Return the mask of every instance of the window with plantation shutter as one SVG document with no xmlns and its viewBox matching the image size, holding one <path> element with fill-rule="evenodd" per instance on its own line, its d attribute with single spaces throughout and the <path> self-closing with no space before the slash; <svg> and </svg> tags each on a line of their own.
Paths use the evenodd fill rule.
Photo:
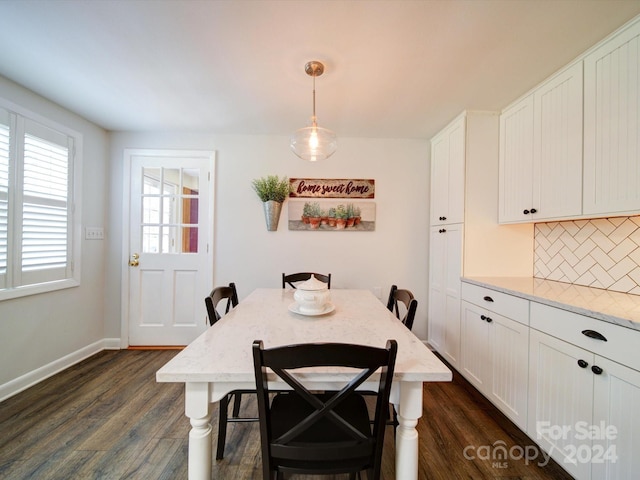
<svg viewBox="0 0 640 480">
<path fill-rule="evenodd" d="M 36 293 L 78 285 L 79 277 L 74 272 L 78 249 L 74 247 L 74 197 L 73 178 L 75 145 L 77 138 L 59 127 L 40 120 L 36 121 L 10 110 L 0 109 L 0 299 Z"/>
</svg>

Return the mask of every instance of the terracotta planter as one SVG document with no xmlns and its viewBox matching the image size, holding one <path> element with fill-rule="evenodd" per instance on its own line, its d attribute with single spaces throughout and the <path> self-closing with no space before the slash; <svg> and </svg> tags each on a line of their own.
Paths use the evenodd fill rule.
<svg viewBox="0 0 640 480">
<path fill-rule="evenodd" d="M 335 227 L 336 225 L 336 218 L 334 217 L 329 217 L 328 220 L 328 225 L 331 227 Z"/>
<path fill-rule="evenodd" d="M 346 223 L 347 223 L 346 219 L 336 219 L 336 229 L 343 229 L 346 227 Z"/>
<path fill-rule="evenodd" d="M 355 217 L 351 217 L 347 219 L 346 224 L 347 227 L 351 227 L 353 226 L 355 221 Z"/>
<path fill-rule="evenodd" d="M 311 229 L 318 229 L 320 225 L 321 221 L 321 218 L 319 217 L 310 217 L 309 220 L 309 222 Z"/>
</svg>

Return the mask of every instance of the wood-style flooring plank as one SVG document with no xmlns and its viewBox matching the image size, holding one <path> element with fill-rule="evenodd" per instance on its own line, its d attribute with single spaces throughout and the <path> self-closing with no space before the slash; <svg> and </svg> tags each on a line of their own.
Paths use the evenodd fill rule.
<svg viewBox="0 0 640 480">
<path fill-rule="evenodd" d="M 155 372 L 178 352 L 170 350 L 102 352 L 1 403 L 0 408 L 0 480 L 62 480 L 72 479 L 123 480 L 187 480 L 189 420 L 184 416 L 184 384 L 156 383 Z M 503 442 L 508 447 L 534 445 L 532 441 L 456 373 L 452 382 L 426 384 L 424 388 L 424 411 L 417 428 L 420 436 L 419 478 L 433 480 L 474 479 L 567 480 L 571 478 L 554 462 L 544 466 L 511 459 L 501 468 L 489 460 L 464 458 L 464 447 L 477 448 Z M 261 461 L 259 431 L 256 423 L 231 423 L 228 430 L 225 458 L 220 461 L 212 460 L 212 478 L 247 480 L 261 478 Z M 383 480 L 395 478 L 395 449 L 392 426 L 386 434 L 382 466 Z M 255 397 L 243 395 L 242 415 L 255 416 L 257 412 Z M 213 446 L 215 450 L 218 412 L 214 405 L 212 418 Z M 310 480 L 319 477 L 296 475 L 291 480 Z M 347 479 L 348 475 L 321 477 L 327 480 Z"/>
</svg>

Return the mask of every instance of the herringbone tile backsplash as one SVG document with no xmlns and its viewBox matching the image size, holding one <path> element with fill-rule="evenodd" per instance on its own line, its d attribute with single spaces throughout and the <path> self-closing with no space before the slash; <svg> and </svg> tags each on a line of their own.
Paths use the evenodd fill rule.
<svg viewBox="0 0 640 480">
<path fill-rule="evenodd" d="M 602 219 L 569 221 L 535 224 L 534 277 L 622 292 L 640 295 L 640 216 Z"/>
</svg>

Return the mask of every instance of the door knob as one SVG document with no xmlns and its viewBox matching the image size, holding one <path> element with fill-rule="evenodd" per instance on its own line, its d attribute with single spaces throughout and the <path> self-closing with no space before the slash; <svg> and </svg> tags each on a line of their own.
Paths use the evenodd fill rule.
<svg viewBox="0 0 640 480">
<path fill-rule="evenodd" d="M 129 261 L 129 266 L 135 267 L 139 266 L 139 254 L 135 253 L 134 253 Z"/>
</svg>

